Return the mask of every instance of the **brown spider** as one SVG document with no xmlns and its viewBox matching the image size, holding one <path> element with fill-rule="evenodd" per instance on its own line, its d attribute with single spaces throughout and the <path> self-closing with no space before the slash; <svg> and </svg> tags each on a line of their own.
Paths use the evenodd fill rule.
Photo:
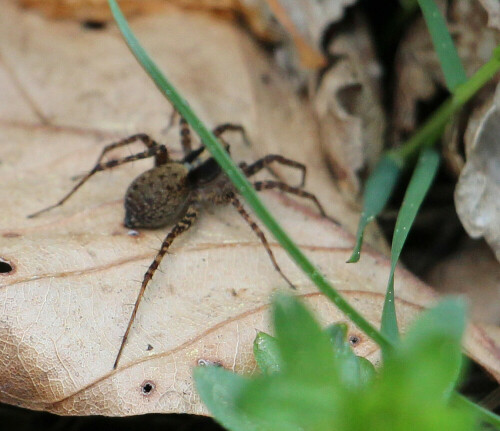
<svg viewBox="0 0 500 431">
<path fill-rule="evenodd" d="M 185 158 L 178 160 L 171 160 L 164 145 L 158 143 L 145 134 L 137 134 L 106 146 L 99 157 L 95 166 L 57 203 L 29 216 L 31 218 L 63 204 L 71 196 L 95 173 L 141 159 L 155 157 L 155 167 L 138 176 L 129 186 L 124 198 L 125 214 L 124 226 L 131 228 L 158 228 L 173 224 L 174 226 L 165 238 L 159 251 L 146 272 L 113 367 L 116 369 L 146 287 L 152 278 L 162 259 L 177 236 L 189 229 L 197 217 L 202 203 L 207 202 L 215 204 L 232 204 L 262 242 L 276 270 L 291 287 L 295 288 L 288 278 L 282 273 L 264 234 L 244 208 L 236 195 L 237 191 L 212 157 L 202 161 L 198 158 L 205 150 L 203 145 L 192 151 L 190 130 L 185 120 L 181 117 L 180 126 L 181 142 Z M 278 155 L 270 154 L 249 165 L 243 162 L 239 166 L 248 178 L 274 162 L 300 169 L 302 173 L 302 181 L 298 188 L 279 181 L 257 181 L 252 184 L 257 191 L 276 189 L 312 200 L 322 215 L 327 216 L 317 198 L 312 194 L 301 189 L 304 184 L 306 169 L 305 165 Z M 130 144 L 139 140 L 147 147 L 146 151 L 118 159 L 102 162 L 104 155 L 111 150 Z M 242 126 L 227 123 L 214 128 L 213 133 L 230 149 L 221 136 L 225 131 L 239 131 L 246 140 L 245 132 Z"/>
</svg>

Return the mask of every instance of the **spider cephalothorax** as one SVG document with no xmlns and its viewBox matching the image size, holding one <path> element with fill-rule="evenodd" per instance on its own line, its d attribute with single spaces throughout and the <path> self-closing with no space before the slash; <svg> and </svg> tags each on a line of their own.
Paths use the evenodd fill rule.
<svg viewBox="0 0 500 431">
<path fill-rule="evenodd" d="M 200 155 L 204 152 L 204 146 L 192 151 L 189 129 L 185 121 L 181 118 L 181 142 L 185 157 L 179 161 L 170 159 L 167 148 L 151 139 L 147 134 L 136 134 L 105 147 L 92 170 L 82 177 L 72 190 L 57 203 L 30 216 L 34 217 L 46 211 L 61 205 L 95 173 L 137 160 L 155 157 L 155 167 L 141 174 L 131 183 L 126 192 L 124 203 L 125 209 L 125 226 L 132 228 L 159 228 L 168 225 L 174 225 L 165 238 L 159 251 L 146 272 L 125 333 L 113 367 L 116 368 L 145 290 L 165 254 L 176 237 L 190 228 L 197 217 L 203 203 L 223 204 L 232 204 L 261 240 L 275 268 L 287 283 L 293 288 L 295 287 L 282 272 L 276 260 L 264 234 L 239 201 L 234 187 L 212 157 L 201 161 Z M 306 167 L 302 164 L 279 155 L 270 154 L 249 165 L 241 162 L 240 167 L 248 178 L 272 163 L 277 163 L 300 169 L 302 173 L 302 181 L 300 187 L 293 187 L 283 182 L 270 180 L 253 182 L 256 191 L 276 189 L 309 199 L 314 203 L 324 217 L 325 213 L 316 196 L 303 190 Z M 145 151 L 119 159 L 102 162 L 104 155 L 111 150 L 127 145 L 140 140 L 146 147 Z M 220 140 L 225 131 L 240 131 L 245 138 L 244 129 L 240 126 L 227 123 L 216 127 L 213 132 Z"/>
</svg>

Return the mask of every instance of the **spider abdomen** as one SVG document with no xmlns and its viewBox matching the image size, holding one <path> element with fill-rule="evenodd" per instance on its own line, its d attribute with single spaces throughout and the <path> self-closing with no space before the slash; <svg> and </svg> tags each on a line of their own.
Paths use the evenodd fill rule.
<svg viewBox="0 0 500 431">
<path fill-rule="evenodd" d="M 188 206 L 190 191 L 187 180 L 188 169 L 183 165 L 179 163 L 170 162 L 147 171 L 140 175 L 132 182 L 127 190 L 124 203 L 125 209 L 125 226 L 131 228 L 157 228 L 174 223 L 182 217 Z"/>
</svg>

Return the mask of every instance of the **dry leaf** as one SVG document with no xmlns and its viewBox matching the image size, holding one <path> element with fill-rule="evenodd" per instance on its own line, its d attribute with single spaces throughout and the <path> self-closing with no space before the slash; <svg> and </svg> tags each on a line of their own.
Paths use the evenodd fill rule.
<svg viewBox="0 0 500 431">
<path fill-rule="evenodd" d="M 380 93 L 381 67 L 375 55 L 372 38 L 365 20 L 358 14 L 353 17 L 352 25 L 345 30 L 337 32 L 331 39 L 328 51 L 331 56 L 339 58 L 323 75 L 317 91 L 313 98 L 320 128 L 322 147 L 330 167 L 336 178 L 338 183 L 346 198 L 352 200 L 356 199 L 360 190 L 361 175 L 372 169 L 378 159 L 383 148 L 383 141 L 385 130 L 385 114 L 382 108 Z"/>
<path fill-rule="evenodd" d="M 488 13 L 488 26 L 500 30 L 500 3 L 496 0 L 479 0 L 480 2 Z"/>
<path fill-rule="evenodd" d="M 211 11 L 217 13 L 217 15 L 236 20 L 241 18 L 258 38 L 270 41 L 277 41 L 281 36 L 277 26 L 265 5 L 264 0 L 120 0 L 119 4 L 124 14 L 129 17 L 140 14 L 151 14 L 164 11 L 167 6 L 174 5 L 185 9 Z M 107 0 L 17 0 L 23 7 L 36 8 L 52 19 L 70 18 L 90 22 L 105 22 L 112 19 Z"/>
<path fill-rule="evenodd" d="M 354 4 L 357 0 L 334 0 L 326 2 L 313 2 L 306 0 L 266 0 L 272 13 L 282 25 L 284 31 L 283 42 L 275 48 L 274 53 L 276 61 L 298 89 L 302 90 L 306 87 L 311 94 L 321 77 L 325 67 L 331 63 L 332 59 L 328 57 L 328 53 L 325 49 L 329 41 L 331 28 L 343 19 L 347 8 Z"/>
<path fill-rule="evenodd" d="M 275 288 L 288 289 L 271 265 L 262 246 L 232 208 L 208 208 L 196 225 L 175 243 L 148 288 L 117 371 L 111 370 L 141 279 L 168 228 L 131 234 L 123 226 L 122 194 L 133 177 L 152 165 L 147 160 L 97 175 L 64 206 L 33 220 L 25 216 L 58 200 L 74 183 L 70 178 L 89 169 L 106 143 L 136 131 L 146 131 L 168 145 L 174 158 L 180 154 L 176 131 L 163 132 L 171 109 L 139 67 L 114 29 L 92 33 L 71 22 L 49 23 L 36 14 L 18 11 L 11 2 L 5 2 L 0 19 L 0 93 L 9 98 L 0 107 L 0 132 L 1 158 L 0 257 L 14 267 L 11 273 L 0 274 L 2 311 L 0 317 L 0 401 L 68 415 L 85 414 L 127 415 L 151 412 L 206 413 L 193 388 L 191 373 L 200 360 L 219 362 L 229 369 L 240 372 L 253 371 L 252 342 L 257 330 L 269 331 L 267 303 Z M 252 160 L 266 153 L 280 153 L 305 162 L 310 170 L 307 189 L 316 192 L 328 210 L 348 230 L 354 230 L 358 216 L 345 205 L 332 184 L 320 153 L 316 125 L 308 106 L 303 104 L 244 32 L 210 16 L 173 10 L 169 13 L 133 20 L 132 26 L 146 47 L 209 125 L 228 121 L 244 123 L 254 145 L 250 149 L 231 136 L 233 157 L 237 160 Z M 359 265 L 345 264 L 353 243 L 352 234 L 319 216 L 307 203 L 268 192 L 263 198 L 277 217 L 322 271 L 371 322 L 378 325 L 389 268 L 388 259 L 368 246 Z M 402 269 L 395 275 L 399 317 L 403 330 L 421 307 L 435 302 L 436 293 Z M 271 240 L 280 265 L 325 324 L 344 319 L 289 260 L 283 251 Z M 499 348 L 483 328 L 471 326 L 465 349 L 476 360 L 500 380 Z M 356 352 L 377 361 L 378 348 L 362 335 Z M 386 248 L 374 228 L 366 235 L 368 242 L 381 249 Z M 281 168 L 276 172 L 290 181 L 298 181 L 297 174 Z"/>
<path fill-rule="evenodd" d="M 480 121 L 471 122 L 465 141 L 467 161 L 460 175 L 455 192 L 455 204 L 458 215 L 464 227 L 469 235 L 474 238 L 484 237 L 500 262 L 500 202 L 498 198 L 500 193 L 500 87 L 498 85 L 495 97 L 486 113 L 480 117 Z"/>
<path fill-rule="evenodd" d="M 466 241 L 457 248 L 453 255 L 436 265 L 426 277 L 426 281 L 433 286 L 442 294 L 465 294 L 470 301 L 471 309 L 471 317 L 477 321 L 496 325 L 500 325 L 500 267 L 493 253 L 483 241 L 472 240 L 466 237 Z"/>
<path fill-rule="evenodd" d="M 307 69 L 318 70 L 321 68 L 326 66 L 327 60 L 317 47 L 308 42 L 297 28 L 291 16 L 290 17 L 288 11 L 294 11 L 297 12 L 294 16 L 301 17 L 302 8 L 294 2 L 292 4 L 288 4 L 288 10 L 285 7 L 279 0 L 266 0 L 269 7 L 275 17 L 283 27 L 292 41 L 294 46 L 294 50 L 300 61 L 300 67 Z M 311 6 L 319 5 L 319 3 L 306 3 L 307 6 Z"/>
</svg>

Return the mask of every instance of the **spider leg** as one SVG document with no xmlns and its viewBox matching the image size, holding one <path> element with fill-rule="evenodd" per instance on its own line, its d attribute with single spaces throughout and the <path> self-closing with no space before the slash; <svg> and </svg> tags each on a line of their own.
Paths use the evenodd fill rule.
<svg viewBox="0 0 500 431">
<path fill-rule="evenodd" d="M 106 153 L 114 149 L 122 147 L 128 145 L 137 141 L 141 141 L 147 148 L 155 148 L 164 147 L 158 153 L 155 158 L 155 165 L 158 166 L 162 165 L 166 163 L 170 160 L 168 153 L 165 147 L 155 141 L 150 137 L 147 134 L 141 133 L 130 136 L 117 142 L 105 146 L 95 164 L 100 164 Z M 84 175 L 78 175 L 71 178 L 75 180 L 82 179 Z"/>
<path fill-rule="evenodd" d="M 185 119 L 181 118 L 181 144 L 182 144 L 185 156 L 182 163 L 192 163 L 202 154 L 205 149 L 204 144 L 195 150 L 192 150 L 191 145 L 190 129 Z M 221 136 L 227 131 L 237 131 L 241 133 L 246 144 L 251 145 L 243 126 L 237 124 L 225 123 L 216 127 L 212 130 L 213 134 L 223 143 L 227 151 L 229 151 L 229 144 Z"/>
<path fill-rule="evenodd" d="M 233 131 L 241 133 L 243 139 L 246 145 L 250 146 L 250 141 L 243 126 L 239 124 L 228 123 L 224 123 L 220 125 L 219 125 L 214 128 L 212 132 L 217 138 L 221 138 L 222 134 L 223 134 L 227 131 Z"/>
<path fill-rule="evenodd" d="M 162 165 L 169 161 L 168 152 L 164 146 L 159 144 L 146 134 L 143 133 L 139 133 L 126 138 L 114 143 L 105 146 L 96 162 L 96 165 L 100 164 L 105 154 L 114 149 L 122 147 L 128 145 L 137 141 L 141 141 L 148 149 L 154 148 L 163 147 L 158 153 L 155 158 L 155 162 L 156 166 Z"/>
<path fill-rule="evenodd" d="M 266 167 L 275 162 L 284 165 L 296 168 L 302 170 L 302 177 L 300 185 L 298 187 L 303 187 L 305 183 L 306 173 L 306 166 L 303 164 L 293 160 L 284 157 L 280 155 L 273 154 L 269 154 L 258 160 L 249 166 L 245 163 L 240 163 L 240 167 L 244 172 L 247 177 L 253 176 L 255 174 Z"/>
<path fill-rule="evenodd" d="M 256 224 L 238 199 L 235 196 L 231 201 L 232 204 L 258 237 L 261 241 L 269 256 L 276 270 L 289 285 L 293 289 L 297 289 L 285 275 L 284 275 L 275 259 L 274 255 L 264 234 L 257 224 Z"/>
<path fill-rule="evenodd" d="M 178 113 L 176 109 L 174 108 L 171 114 L 168 123 L 164 130 L 163 128 L 163 133 L 168 134 L 173 125 L 173 124 Z"/>
<path fill-rule="evenodd" d="M 114 364 L 112 369 L 116 369 L 133 323 L 135 319 L 139 305 L 143 297 L 146 287 L 151 280 L 161 261 L 175 238 L 190 228 L 198 215 L 197 209 L 193 205 L 189 206 L 185 215 L 172 229 L 165 238 L 155 258 L 144 275 L 141 287 L 138 295 L 126 330 Z"/>
<path fill-rule="evenodd" d="M 284 192 L 292 194 L 311 200 L 316 206 L 323 217 L 327 217 L 326 213 L 324 209 L 315 195 L 297 187 L 292 187 L 285 183 L 277 181 L 260 181 L 253 183 L 254 186 L 257 191 L 260 191 L 273 189 L 277 189 Z"/>
<path fill-rule="evenodd" d="M 98 172 L 119 166 L 123 164 L 146 158 L 155 157 L 162 154 L 165 155 L 161 157 L 168 157 L 166 148 L 162 145 L 152 146 L 146 151 L 122 158 L 113 160 L 103 163 L 100 162 L 103 154 L 99 157 L 98 162 L 87 174 L 83 176 L 77 184 L 59 201 L 55 204 L 41 210 L 28 216 L 28 218 L 33 218 L 45 212 L 62 205 L 91 177 Z M 117 148 L 115 144 L 110 144 L 115 146 L 112 148 Z M 103 152 L 105 153 L 106 148 Z"/>
<path fill-rule="evenodd" d="M 180 122 L 179 122 L 181 142 L 182 148 L 186 158 L 191 152 L 192 154 L 192 145 L 191 134 L 189 125 L 186 120 L 182 117 L 180 117 Z"/>
</svg>

